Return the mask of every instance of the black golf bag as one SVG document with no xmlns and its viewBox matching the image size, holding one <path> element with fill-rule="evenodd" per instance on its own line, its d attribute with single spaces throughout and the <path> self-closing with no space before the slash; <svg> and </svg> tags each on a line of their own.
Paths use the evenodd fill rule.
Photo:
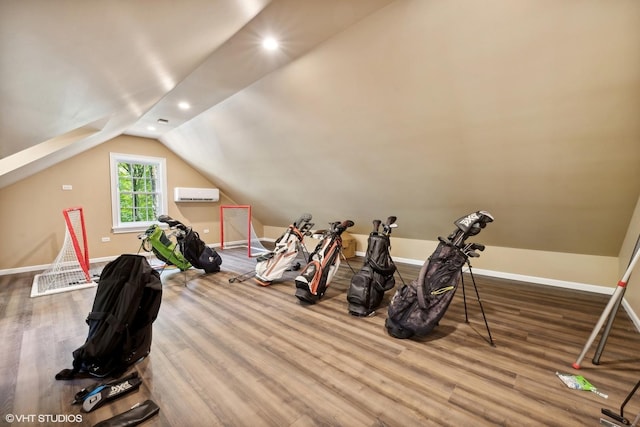
<svg viewBox="0 0 640 427">
<path fill-rule="evenodd" d="M 423 337 L 430 333 L 438 324 L 448 308 L 453 298 L 462 276 L 462 268 L 469 258 L 480 256 L 476 251 L 483 251 L 485 246 L 475 243 L 464 244 L 467 237 L 477 235 L 486 224 L 493 221 L 493 217 L 487 211 L 477 211 L 459 219 L 453 223 L 458 227 L 446 240 L 439 237 L 439 244 L 434 252 L 423 265 L 417 279 L 400 287 L 396 292 L 391 301 L 388 308 L 388 317 L 385 324 L 389 334 L 397 338 Z"/>
<path fill-rule="evenodd" d="M 200 239 L 199 234 L 179 221 L 172 218 L 167 215 L 162 215 L 158 217 L 158 221 L 168 224 L 172 228 L 177 228 L 178 230 L 176 237 L 179 249 L 183 256 L 193 267 L 204 270 L 206 274 L 220 271 L 220 267 L 222 260 L 219 254 L 212 248 L 206 245 L 204 241 Z"/>
<path fill-rule="evenodd" d="M 340 265 L 340 255 L 342 247 L 342 241 L 341 234 L 348 228 L 354 225 L 354 221 L 346 220 L 342 222 L 336 222 L 330 223 L 330 229 L 324 232 L 320 241 L 309 257 L 309 262 L 304 268 L 300 275 L 295 278 L 296 290 L 295 296 L 302 302 L 313 304 L 322 298 L 327 288 Z"/>
<path fill-rule="evenodd" d="M 296 270 L 300 268 L 299 262 L 295 268 L 291 266 L 296 259 L 300 248 L 304 251 L 302 244 L 305 235 L 308 235 L 310 229 L 314 224 L 310 222 L 313 216 L 307 213 L 302 215 L 299 219 L 289 226 L 282 236 L 276 240 L 274 250 L 266 254 L 257 257 L 257 263 L 255 269 L 255 276 L 259 284 L 265 286 L 270 285 L 273 281 L 281 278 L 285 271 Z"/>
<path fill-rule="evenodd" d="M 86 320 L 89 327 L 89 333 L 85 343 L 73 352 L 73 369 L 65 369 L 56 375 L 56 379 L 71 379 L 77 376 L 93 376 L 98 377 L 119 376 L 131 365 L 149 354 L 152 340 L 152 324 L 157 317 L 161 303 L 162 289 L 159 273 L 152 269 L 144 256 L 124 254 L 106 265 L 101 274 L 92 308 Z"/>
<path fill-rule="evenodd" d="M 379 233 L 380 220 L 373 220 L 374 227 L 368 238 L 367 250 L 363 267 L 353 276 L 347 293 L 348 309 L 350 314 L 357 316 L 368 316 L 378 308 L 382 301 L 385 292 L 395 287 L 394 275 L 396 267 L 390 255 L 390 234 L 397 218 L 391 215 L 383 226 L 383 232 Z"/>
</svg>

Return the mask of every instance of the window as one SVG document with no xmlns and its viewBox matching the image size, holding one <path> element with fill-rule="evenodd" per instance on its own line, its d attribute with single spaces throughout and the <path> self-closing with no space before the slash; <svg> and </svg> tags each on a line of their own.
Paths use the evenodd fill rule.
<svg viewBox="0 0 640 427">
<path fill-rule="evenodd" d="M 154 223 L 159 215 L 167 212 L 166 183 L 166 159 L 160 158 L 111 153 L 110 158 L 112 203 L 113 232 L 136 232 L 145 230 L 148 226 Z"/>
</svg>

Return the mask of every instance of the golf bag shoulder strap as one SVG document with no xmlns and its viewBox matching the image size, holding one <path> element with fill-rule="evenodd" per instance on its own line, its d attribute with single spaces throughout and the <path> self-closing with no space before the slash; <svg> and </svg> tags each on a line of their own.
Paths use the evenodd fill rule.
<svg viewBox="0 0 640 427">
<path fill-rule="evenodd" d="M 384 275 L 391 275 L 396 271 L 396 267 L 389 253 L 390 243 L 388 236 L 373 233 L 369 235 L 366 257 L 366 262 L 378 273 Z"/>
<path fill-rule="evenodd" d="M 91 312 L 87 315 L 86 322 L 89 325 L 92 321 L 103 321 L 110 325 L 115 327 L 117 331 L 122 331 L 125 326 L 113 313 L 103 312 Z"/>
<path fill-rule="evenodd" d="M 426 309 L 425 288 L 425 278 L 431 261 L 431 257 L 424 263 L 420 270 L 418 278 L 416 280 L 416 284 L 417 300 L 418 304 L 422 309 Z"/>
</svg>

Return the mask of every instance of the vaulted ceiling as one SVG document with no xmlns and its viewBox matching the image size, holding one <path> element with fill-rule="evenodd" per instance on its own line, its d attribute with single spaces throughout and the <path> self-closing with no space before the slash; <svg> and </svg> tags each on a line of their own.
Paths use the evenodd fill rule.
<svg viewBox="0 0 640 427">
<path fill-rule="evenodd" d="M 486 209 L 497 218 L 479 240 L 488 245 L 564 252 L 617 256 L 640 193 L 640 2 L 635 0 L 601 1 L 537 0 L 443 1 L 421 0 L 95 0 L 0 0 L 0 188 L 124 133 L 158 139 L 239 203 L 251 204 L 262 223 L 283 226 L 303 212 L 311 212 L 318 225 L 349 218 L 355 221 L 354 233 L 368 233 L 372 219 L 399 216 L 396 236 L 432 240 L 451 231 L 453 220 L 474 210 Z M 264 51 L 259 43 L 268 35 L 280 40 L 279 49 Z M 190 104 L 188 111 L 177 108 L 182 100 Z"/>
</svg>

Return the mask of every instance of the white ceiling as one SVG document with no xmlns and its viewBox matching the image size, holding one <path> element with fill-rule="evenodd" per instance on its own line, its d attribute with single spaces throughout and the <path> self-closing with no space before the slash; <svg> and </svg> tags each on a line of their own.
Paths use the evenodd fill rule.
<svg viewBox="0 0 640 427">
<path fill-rule="evenodd" d="M 283 226 L 304 211 L 312 213 L 318 225 L 349 218 L 356 222 L 355 233 L 368 233 L 372 219 L 398 215 L 397 236 L 432 240 L 451 231 L 453 220 L 474 210 L 487 209 L 497 220 L 477 239 L 489 245 L 554 251 L 616 256 L 640 194 L 640 2 L 635 0 L 601 1 L 538 0 L 442 1 L 420 0 L 93 0 L 0 0 L 0 188 L 124 133 L 156 138 L 192 165 L 238 203 L 249 203 L 263 223 Z M 273 53 L 261 50 L 259 41 L 268 34 L 280 39 L 282 47 Z M 176 108 L 179 101 L 191 103 L 187 112 Z"/>
</svg>

